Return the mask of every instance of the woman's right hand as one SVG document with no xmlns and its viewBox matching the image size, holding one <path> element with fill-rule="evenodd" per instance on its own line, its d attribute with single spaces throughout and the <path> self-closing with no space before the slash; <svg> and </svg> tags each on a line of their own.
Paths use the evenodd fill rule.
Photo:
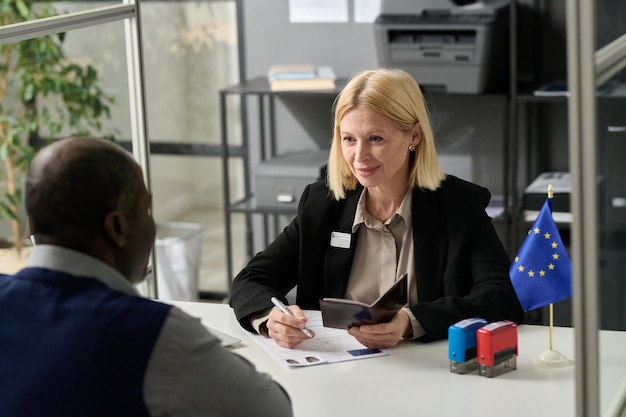
<svg viewBox="0 0 626 417">
<path fill-rule="evenodd" d="M 296 305 L 286 306 L 294 316 L 289 316 L 285 314 L 278 308 L 273 308 L 266 324 L 268 332 L 268 336 L 274 339 L 275 343 L 282 347 L 289 348 L 293 348 L 309 337 L 301 331 L 306 327 L 307 318 L 300 308 Z M 312 334 L 311 338 L 315 336 L 314 331 L 307 329 Z"/>
</svg>

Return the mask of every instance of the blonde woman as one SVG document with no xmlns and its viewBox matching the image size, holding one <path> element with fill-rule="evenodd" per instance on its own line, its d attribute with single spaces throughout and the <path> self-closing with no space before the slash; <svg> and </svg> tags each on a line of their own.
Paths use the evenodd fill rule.
<svg viewBox="0 0 626 417">
<path fill-rule="evenodd" d="M 230 303 L 243 327 L 274 339 L 278 345 L 293 348 L 308 337 L 301 329 L 306 326 L 306 318 L 301 309 L 319 309 L 319 299 L 326 297 L 346 298 L 371 303 L 404 274 L 408 274 L 408 303 L 387 323 L 352 327 L 348 332 L 368 348 L 389 348 L 406 339 L 428 341 L 446 338 L 449 326 L 465 318 L 480 317 L 490 321 L 505 320 L 522 321 L 523 312 L 508 276 L 510 260 L 485 210 L 491 197 L 487 189 L 444 173 L 439 163 L 427 110 L 419 85 L 407 72 L 397 69 L 377 69 L 362 72 L 350 79 L 334 103 L 334 129 L 328 164 L 327 179 L 310 185 L 303 192 L 296 217 L 266 249 L 255 256 L 234 280 Z M 286 302 L 285 294 L 297 286 L 296 304 L 288 307 L 293 314 L 289 316 L 272 307 L 271 296 Z"/>
</svg>

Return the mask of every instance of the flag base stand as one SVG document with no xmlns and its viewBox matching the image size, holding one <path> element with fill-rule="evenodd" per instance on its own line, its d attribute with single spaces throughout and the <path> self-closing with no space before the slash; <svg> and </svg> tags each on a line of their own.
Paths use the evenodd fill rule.
<svg viewBox="0 0 626 417">
<path fill-rule="evenodd" d="M 538 355 L 533 361 L 533 363 L 536 367 L 547 368 L 554 368 L 570 366 L 574 362 L 559 352 L 552 350 L 548 350 Z"/>
</svg>

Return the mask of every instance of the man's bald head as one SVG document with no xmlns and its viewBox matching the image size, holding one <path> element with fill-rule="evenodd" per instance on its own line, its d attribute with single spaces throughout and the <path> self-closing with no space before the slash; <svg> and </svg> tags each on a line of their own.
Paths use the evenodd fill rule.
<svg viewBox="0 0 626 417">
<path fill-rule="evenodd" d="M 59 140 L 41 150 L 33 160 L 26 181 L 25 203 L 33 234 L 51 238 L 55 244 L 83 244 L 102 232 L 104 218 L 111 210 L 119 210 L 125 213 L 131 213 L 135 205 L 139 189 L 142 184 L 140 170 L 130 154 L 118 145 L 102 139 L 85 137 Z"/>
</svg>

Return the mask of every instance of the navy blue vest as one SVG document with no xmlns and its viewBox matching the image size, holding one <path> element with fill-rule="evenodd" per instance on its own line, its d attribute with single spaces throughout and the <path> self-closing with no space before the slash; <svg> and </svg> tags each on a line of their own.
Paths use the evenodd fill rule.
<svg viewBox="0 0 626 417">
<path fill-rule="evenodd" d="M 143 399 L 143 382 L 146 368 L 157 338 L 171 307 L 154 301 L 112 290 L 97 280 L 40 268 L 27 268 L 12 276 L 0 276 L 0 416 L 15 417 L 49 416 L 70 417 L 77 416 L 136 417 L 149 415 Z"/>
</svg>

